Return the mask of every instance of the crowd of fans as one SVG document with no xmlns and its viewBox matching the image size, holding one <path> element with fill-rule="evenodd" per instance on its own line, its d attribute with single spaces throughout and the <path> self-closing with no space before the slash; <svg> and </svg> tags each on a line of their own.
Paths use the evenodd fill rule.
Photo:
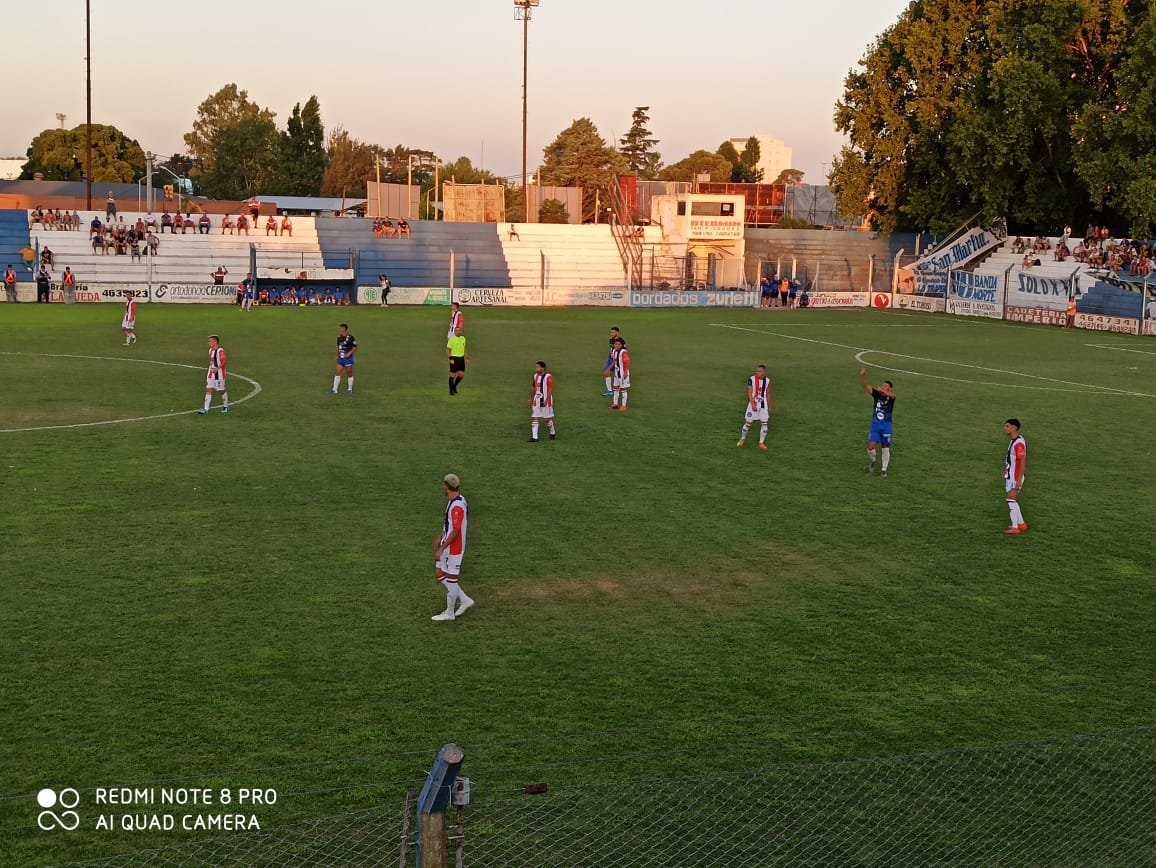
<svg viewBox="0 0 1156 868">
<path fill-rule="evenodd" d="M 373 220 L 372 229 L 374 237 L 381 238 L 407 238 L 411 237 L 410 225 L 405 218 L 399 217 L 395 223 L 389 216 L 376 218 Z"/>
<path fill-rule="evenodd" d="M 320 289 L 290 286 L 281 288 L 276 287 L 272 288 L 262 287 L 258 290 L 257 299 L 259 305 L 313 306 L 332 305 L 350 305 L 350 299 L 344 291 L 336 287 Z"/>
<path fill-rule="evenodd" d="M 1065 227 L 1064 233 L 1053 248 L 1049 239 L 1039 234 L 1031 243 L 1019 236 L 1013 241 L 1012 252 L 1018 255 L 1023 254 L 1022 268 L 1026 269 L 1043 264 L 1041 257 L 1051 253 L 1054 262 L 1064 262 L 1071 260 L 1087 265 L 1094 269 L 1107 271 L 1111 276 L 1145 277 L 1154 271 L 1153 261 L 1156 257 L 1156 240 L 1114 239 L 1107 227 L 1090 225 L 1082 239 L 1071 248 L 1071 227 Z"/>
</svg>

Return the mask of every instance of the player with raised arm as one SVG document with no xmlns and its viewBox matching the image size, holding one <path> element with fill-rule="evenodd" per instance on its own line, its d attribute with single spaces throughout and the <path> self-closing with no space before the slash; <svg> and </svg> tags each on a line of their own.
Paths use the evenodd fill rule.
<svg viewBox="0 0 1156 868">
<path fill-rule="evenodd" d="M 531 436 L 529 442 L 538 443 L 540 420 L 546 420 L 550 441 L 556 439 L 556 432 L 554 420 L 554 403 L 553 376 L 548 371 L 546 361 L 537 361 L 533 375 L 529 403 L 531 407 Z"/>
<path fill-rule="evenodd" d="M 861 383 L 865 391 L 871 395 L 873 400 L 872 420 L 867 439 L 867 449 L 869 460 L 868 473 L 874 474 L 877 444 L 882 447 L 881 477 L 886 478 L 888 474 L 892 436 L 892 419 L 894 405 L 896 398 L 892 391 L 893 385 L 890 380 L 884 380 L 879 389 L 875 389 L 868 380 L 866 367 L 861 365 L 860 370 Z"/>
<path fill-rule="evenodd" d="M 124 290 L 122 294 L 124 298 L 124 308 L 121 327 L 125 338 L 125 346 L 135 344 L 136 340 L 135 329 L 136 301 L 131 290 Z"/>
<path fill-rule="evenodd" d="M 604 387 L 603 397 L 611 397 L 613 394 L 612 387 L 614 364 L 615 341 L 620 335 L 620 329 L 616 326 L 610 328 L 609 333 L 609 340 L 608 355 L 603 369 Z"/>
<path fill-rule="evenodd" d="M 741 435 L 736 445 L 740 448 L 744 447 L 747 435 L 754 421 L 759 421 L 761 425 L 758 448 L 764 451 L 768 450 L 765 441 L 767 436 L 770 416 L 773 411 L 773 404 L 770 379 L 766 373 L 766 366 L 760 364 L 753 375 L 747 379 L 747 403 L 744 423 L 741 430 Z"/>
<path fill-rule="evenodd" d="M 227 359 L 225 351 L 220 345 L 220 338 L 216 335 L 210 335 L 208 339 L 209 353 L 209 364 L 207 374 L 203 409 L 196 411 L 201 415 L 208 415 L 210 407 L 213 391 L 220 392 L 222 401 L 222 413 L 229 413 L 229 402 L 226 380 L 227 376 L 226 365 Z"/>
<path fill-rule="evenodd" d="M 617 409 L 621 412 L 627 412 L 628 395 L 631 384 L 630 374 L 631 370 L 631 359 L 624 340 L 618 336 L 614 341 L 615 350 L 612 355 L 613 361 L 613 380 L 611 409 Z"/>
<path fill-rule="evenodd" d="M 339 334 L 335 354 L 335 373 L 332 387 L 329 391 L 329 395 L 336 395 L 339 390 L 342 372 L 347 375 L 347 396 L 353 396 L 354 372 L 354 356 L 358 345 L 354 336 L 349 333 L 349 327 L 347 323 L 340 323 L 339 328 Z"/>
<path fill-rule="evenodd" d="M 451 472 L 444 477 L 443 488 L 447 500 L 442 531 L 435 540 L 435 579 L 446 591 L 446 609 L 430 619 L 436 621 L 452 621 L 474 605 L 475 601 L 464 593 L 459 584 L 461 565 L 465 550 L 468 525 L 468 504 L 460 492 L 460 478 Z"/>
<path fill-rule="evenodd" d="M 1021 421 L 1016 418 L 1009 418 L 1004 425 L 1004 432 L 1010 441 L 1005 456 L 1005 466 L 1004 475 L 1006 499 L 1010 517 L 1010 526 L 1003 532 L 1008 535 L 1017 535 L 1027 531 L 1029 526 L 1025 523 L 1018 498 L 1024 483 L 1026 471 L 1026 441 L 1020 433 Z"/>
</svg>

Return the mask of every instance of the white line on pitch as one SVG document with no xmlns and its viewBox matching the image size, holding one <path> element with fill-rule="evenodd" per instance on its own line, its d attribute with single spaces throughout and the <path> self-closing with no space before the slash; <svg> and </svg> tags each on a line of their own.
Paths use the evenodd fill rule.
<svg viewBox="0 0 1156 868">
<path fill-rule="evenodd" d="M 765 331 L 727 324 L 714 324 L 720 327 L 779 337 L 786 339 L 852 350 L 859 354 L 870 353 L 892 356 L 898 358 L 951 366 L 1036 380 L 1068 386 L 1075 386 L 1082 390 L 1089 390 L 1088 394 L 1116 394 L 1137 397 L 1156 398 L 1156 395 L 1064 380 L 1020 372 L 915 356 L 870 348 L 846 345 L 816 339 Z M 1032 388 L 1050 391 L 1078 391 L 996 383 L 974 382 L 976 385 L 1001 386 L 1026 389 Z M 918 372 L 904 371 L 913 374 L 930 378 L 969 383 L 973 382 Z M 881 365 L 872 365 L 884 369 L 893 370 Z M 863 363 L 857 354 L 856 359 Z"/>
<path fill-rule="evenodd" d="M 1151 351 L 1139 350 L 1126 347 L 1098 344 L 1084 344 L 1088 347 L 1121 351 L 1139 354 L 1152 355 L 1156 356 L 1156 352 Z"/>
<path fill-rule="evenodd" d="M 93 427 L 112 425 L 168 418 L 196 413 L 195 409 L 146 416 L 81 423 L 0 429 L 0 434 Z M 141 363 L 198 370 L 202 370 L 202 366 L 132 358 L 46 353 L 0 352 L 0 355 L 117 361 Z M 229 375 L 253 385 L 252 392 L 230 403 L 231 407 L 253 398 L 263 390 L 260 383 L 252 379 L 235 373 Z"/>
</svg>

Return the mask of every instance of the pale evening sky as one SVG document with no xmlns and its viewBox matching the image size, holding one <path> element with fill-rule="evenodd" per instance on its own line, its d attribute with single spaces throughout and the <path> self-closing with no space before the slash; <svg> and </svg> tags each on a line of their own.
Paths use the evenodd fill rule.
<svg viewBox="0 0 1156 868">
<path fill-rule="evenodd" d="M 428 148 L 447 160 L 463 155 L 500 176 L 520 174 L 522 25 L 514 20 L 512 0 L 443 0 L 439 2 L 256 0 L 131 4 L 92 0 L 93 121 L 115 125 L 147 149 L 165 155 L 184 150 L 182 135 L 191 128 L 198 103 L 230 81 L 274 112 L 281 129 L 295 102 L 317 95 L 327 131 L 341 125 L 355 137 L 372 143 Z M 664 163 L 676 162 L 698 148 L 713 150 L 728 137 L 770 133 L 794 149 L 794 165 L 818 184 L 842 141 L 831 120 L 845 77 L 880 32 L 895 22 L 909 0 L 735 0 L 717 5 L 653 0 L 543 0 L 529 26 L 529 161 L 531 173 L 548 143 L 577 117 L 590 117 L 608 142 L 625 134 L 635 105 L 650 105 L 651 127 Z M 3 12 L 5 81 L 0 93 L 0 156 L 23 156 L 34 135 L 57 124 L 56 113 L 65 113 L 67 128 L 85 122 L 84 0 L 52 0 L 50 4 L 22 3 Z"/>
</svg>

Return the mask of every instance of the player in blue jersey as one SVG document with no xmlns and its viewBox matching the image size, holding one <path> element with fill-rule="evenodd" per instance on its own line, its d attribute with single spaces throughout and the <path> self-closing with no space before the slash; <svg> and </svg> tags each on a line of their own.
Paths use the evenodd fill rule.
<svg viewBox="0 0 1156 868">
<path fill-rule="evenodd" d="M 336 395 L 340 386 L 341 376 L 344 371 L 347 376 L 347 392 L 348 396 L 353 396 L 354 372 L 354 355 L 358 346 L 355 337 L 349 333 L 349 326 L 345 323 L 340 323 L 335 356 L 335 374 L 332 387 L 328 394 Z"/>
<path fill-rule="evenodd" d="M 895 400 L 892 381 L 885 380 L 878 390 L 868 382 L 866 366 L 861 366 L 860 371 L 861 382 L 864 390 L 872 396 L 873 404 L 871 425 L 867 438 L 867 448 L 869 460 L 868 473 L 874 473 L 876 458 L 876 446 L 882 446 L 881 476 L 887 477 L 890 459 L 890 450 L 892 438 L 892 419 Z"/>
</svg>

